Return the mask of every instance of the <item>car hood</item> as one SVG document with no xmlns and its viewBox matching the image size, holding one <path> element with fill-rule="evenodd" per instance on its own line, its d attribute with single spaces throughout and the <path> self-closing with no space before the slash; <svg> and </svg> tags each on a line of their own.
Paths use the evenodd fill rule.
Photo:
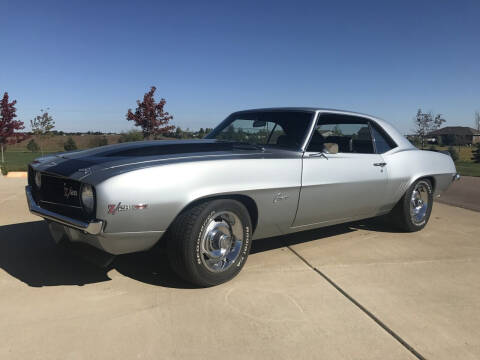
<svg viewBox="0 0 480 360">
<path fill-rule="evenodd" d="M 208 139 L 200 140 L 185 140 L 181 141 L 175 140 L 143 141 L 111 145 L 85 150 L 55 154 L 36 159 L 31 165 L 34 169 L 56 175 L 80 179 L 99 171 L 115 168 L 128 170 L 134 167 L 143 167 L 169 163 L 177 161 L 189 161 L 200 160 L 210 157 L 222 157 L 233 155 L 242 157 L 257 154 L 264 155 L 263 151 L 254 149 L 244 150 L 234 148 L 231 143 Z"/>
</svg>

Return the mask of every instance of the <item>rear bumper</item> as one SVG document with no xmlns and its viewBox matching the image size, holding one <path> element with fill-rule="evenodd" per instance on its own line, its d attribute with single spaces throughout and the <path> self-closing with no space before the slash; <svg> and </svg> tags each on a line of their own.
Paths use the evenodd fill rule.
<svg viewBox="0 0 480 360">
<path fill-rule="evenodd" d="M 31 213 L 44 218 L 73 228 L 79 230 L 83 231 L 89 234 L 101 234 L 103 227 L 103 221 L 97 220 L 90 222 L 86 222 L 70 218 L 57 213 L 52 212 L 48 210 L 41 208 L 35 201 L 33 197 L 32 192 L 31 186 L 26 186 L 26 195 L 29 208 Z"/>
</svg>

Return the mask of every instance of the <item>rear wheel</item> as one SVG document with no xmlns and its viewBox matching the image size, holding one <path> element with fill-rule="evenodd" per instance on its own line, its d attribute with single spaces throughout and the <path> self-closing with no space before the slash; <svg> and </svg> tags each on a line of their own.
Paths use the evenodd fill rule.
<svg viewBox="0 0 480 360">
<path fill-rule="evenodd" d="M 424 228 L 428 221 L 430 216 L 433 204 L 433 194 L 431 182 L 427 179 L 420 179 L 413 183 L 405 193 L 390 214 L 390 218 L 402 231 L 413 232 L 418 231 Z"/>
<path fill-rule="evenodd" d="M 169 230 L 167 236 L 167 246 L 170 263 L 175 272 L 185 280 L 199 286 L 213 286 L 229 280 L 236 276 L 244 265 L 249 253 L 251 244 L 251 221 L 248 211 L 242 203 L 229 199 L 218 199 L 197 204 L 186 209 L 176 219 Z"/>
</svg>

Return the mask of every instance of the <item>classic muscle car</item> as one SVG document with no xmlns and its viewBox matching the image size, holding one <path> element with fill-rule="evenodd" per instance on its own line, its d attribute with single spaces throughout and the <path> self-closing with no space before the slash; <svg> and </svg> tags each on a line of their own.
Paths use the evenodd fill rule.
<svg viewBox="0 0 480 360">
<path fill-rule="evenodd" d="M 171 266 L 181 277 L 199 286 L 212 286 L 234 278 L 245 264 L 253 240 L 384 215 L 406 232 L 421 230 L 429 220 L 434 198 L 447 188 L 458 175 L 451 157 L 441 153 L 418 150 L 389 123 L 371 116 L 345 111 L 314 108 L 275 108 L 241 111 L 231 114 L 204 139 L 187 141 L 145 141 L 111 145 L 39 158 L 30 164 L 26 193 L 30 211 L 46 219 L 53 239 L 87 243 L 113 255 L 148 250 L 161 240 L 165 241 Z"/>
</svg>

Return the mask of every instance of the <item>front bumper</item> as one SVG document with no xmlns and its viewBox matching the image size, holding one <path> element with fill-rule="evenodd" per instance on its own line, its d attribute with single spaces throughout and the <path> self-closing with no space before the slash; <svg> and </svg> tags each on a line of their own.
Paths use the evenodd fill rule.
<svg viewBox="0 0 480 360">
<path fill-rule="evenodd" d="M 48 210 L 41 208 L 35 201 L 32 194 L 32 190 L 31 186 L 26 186 L 26 195 L 29 208 L 31 213 L 49 220 L 65 225 L 92 235 L 100 234 L 102 231 L 104 223 L 100 220 L 90 221 L 92 222 L 86 222 L 67 217 L 57 213 L 52 212 Z"/>
<path fill-rule="evenodd" d="M 47 220 L 51 236 L 56 243 L 60 243 L 64 238 L 71 242 L 79 242 L 88 244 L 111 254 L 116 255 L 147 250 L 155 245 L 165 232 L 162 231 L 129 232 L 113 233 L 108 233 L 104 231 L 105 221 L 97 220 L 90 222 L 86 222 L 70 218 L 57 213 L 52 212 L 42 208 L 36 203 L 32 195 L 31 187 L 27 185 L 26 190 L 27 201 L 31 213 L 39 216 Z"/>
</svg>

